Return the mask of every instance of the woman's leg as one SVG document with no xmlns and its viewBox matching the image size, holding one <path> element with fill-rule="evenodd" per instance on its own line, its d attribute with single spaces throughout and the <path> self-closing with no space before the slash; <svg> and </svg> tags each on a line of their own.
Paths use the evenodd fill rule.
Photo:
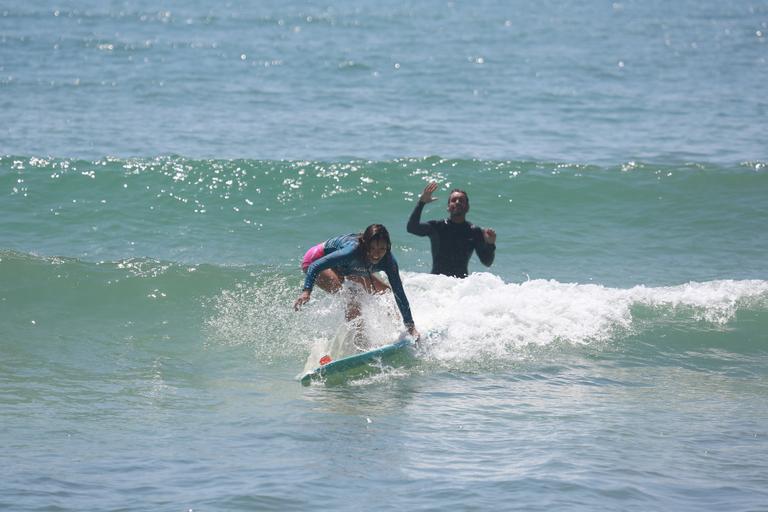
<svg viewBox="0 0 768 512">
<path fill-rule="evenodd" d="M 366 276 L 349 276 L 346 278 L 361 285 L 368 293 L 377 294 L 384 293 L 390 290 L 389 286 L 376 276 L 371 275 L 370 278 Z"/>
<path fill-rule="evenodd" d="M 344 279 L 344 277 L 339 274 L 333 269 L 327 269 L 319 272 L 315 280 L 315 284 L 328 293 L 336 293 L 341 289 Z"/>
<path fill-rule="evenodd" d="M 345 277 L 336 272 L 334 269 L 326 269 L 318 274 L 315 284 L 328 293 L 337 293 L 342 287 Z M 371 275 L 370 278 L 367 276 L 347 276 L 346 278 L 361 285 L 369 293 L 384 293 L 390 290 L 389 286 L 376 276 Z M 346 318 L 348 322 L 360 316 L 360 304 L 353 298 L 347 303 Z"/>
<path fill-rule="evenodd" d="M 316 285 L 328 293 L 337 293 L 342 287 L 345 277 L 341 275 L 332 269 L 327 269 L 319 273 L 315 281 Z M 356 300 L 352 299 L 347 304 L 347 308 L 345 317 L 348 322 L 360 316 L 360 307 Z"/>
<path fill-rule="evenodd" d="M 390 290 L 390 287 L 381 280 L 375 276 L 371 275 L 370 277 L 356 276 L 347 276 L 346 278 L 361 285 L 366 292 L 373 294 L 379 294 L 384 293 Z M 354 298 L 347 304 L 347 320 L 350 321 L 360 316 L 360 305 Z"/>
<path fill-rule="evenodd" d="M 390 290 L 390 287 L 377 277 L 371 274 L 371 283 L 372 293 L 384 293 Z"/>
</svg>

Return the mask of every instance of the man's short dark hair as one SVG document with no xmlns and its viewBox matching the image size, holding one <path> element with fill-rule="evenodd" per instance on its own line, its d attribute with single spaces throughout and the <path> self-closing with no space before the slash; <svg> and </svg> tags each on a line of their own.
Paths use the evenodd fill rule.
<svg viewBox="0 0 768 512">
<path fill-rule="evenodd" d="M 463 190 L 458 188 L 454 188 L 450 193 L 448 197 L 448 201 L 450 202 L 450 197 L 455 193 L 460 193 L 464 195 L 466 200 L 467 206 L 469 209 L 469 200 L 467 192 Z"/>
</svg>

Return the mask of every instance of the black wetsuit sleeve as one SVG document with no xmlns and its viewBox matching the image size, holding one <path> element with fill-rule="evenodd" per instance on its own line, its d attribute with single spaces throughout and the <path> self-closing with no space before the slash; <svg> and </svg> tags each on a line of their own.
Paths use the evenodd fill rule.
<svg viewBox="0 0 768 512">
<path fill-rule="evenodd" d="M 489 244 L 485 242 L 481 228 L 477 227 L 475 237 L 475 249 L 480 260 L 483 265 L 490 267 L 494 261 L 495 257 L 495 250 L 496 248 L 495 244 Z"/>
<path fill-rule="evenodd" d="M 407 225 L 407 231 L 418 236 L 425 236 L 433 234 L 433 227 L 428 223 L 421 223 L 421 216 L 425 203 L 418 201 L 412 213 L 409 218 Z"/>
</svg>

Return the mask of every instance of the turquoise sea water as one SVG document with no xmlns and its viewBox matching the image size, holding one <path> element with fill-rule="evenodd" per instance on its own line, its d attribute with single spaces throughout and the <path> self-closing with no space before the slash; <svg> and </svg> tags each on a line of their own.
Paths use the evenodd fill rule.
<svg viewBox="0 0 768 512">
<path fill-rule="evenodd" d="M 0 510 L 301 510 L 322 507 L 350 510 L 766 510 L 768 482 L 768 178 L 764 136 L 768 9 L 766 2 L 564 2 L 289 3 L 229 4 L 78 1 L 65 5 L 0 3 L 0 275 Z M 291 309 L 302 282 L 298 261 L 309 246 L 375 222 L 388 225 L 418 329 L 428 335 L 406 365 L 339 385 L 302 387 L 295 380 L 313 346 L 330 340 L 344 319 L 341 299 L 318 291 L 300 313 Z M 426 206 L 424 218 L 442 218 L 449 189 L 460 186 L 471 195 L 470 220 L 498 231 L 497 259 L 490 269 L 473 260 L 466 280 L 429 275 L 429 242 L 404 231 L 414 200 L 429 180 L 440 182 L 439 201 Z M 363 311 L 371 339 L 394 340 L 402 327 L 391 296 L 368 298 Z"/>
</svg>

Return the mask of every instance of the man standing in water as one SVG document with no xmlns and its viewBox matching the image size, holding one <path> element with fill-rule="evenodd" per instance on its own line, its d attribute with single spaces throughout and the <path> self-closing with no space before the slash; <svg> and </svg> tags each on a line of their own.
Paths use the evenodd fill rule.
<svg viewBox="0 0 768 512">
<path fill-rule="evenodd" d="M 463 278 L 468 276 L 468 264 L 473 251 L 476 251 L 481 262 L 486 266 L 490 266 L 494 262 L 496 234 L 493 229 L 483 229 L 467 221 L 465 216 L 469 210 L 469 200 L 466 192 L 459 189 L 452 190 L 448 200 L 449 219 L 433 220 L 424 223 L 420 221 L 424 205 L 437 199 L 432 196 L 438 186 L 436 182 L 430 182 L 425 188 L 407 223 L 407 231 L 418 236 L 430 236 L 433 264 L 431 273 Z"/>
</svg>

